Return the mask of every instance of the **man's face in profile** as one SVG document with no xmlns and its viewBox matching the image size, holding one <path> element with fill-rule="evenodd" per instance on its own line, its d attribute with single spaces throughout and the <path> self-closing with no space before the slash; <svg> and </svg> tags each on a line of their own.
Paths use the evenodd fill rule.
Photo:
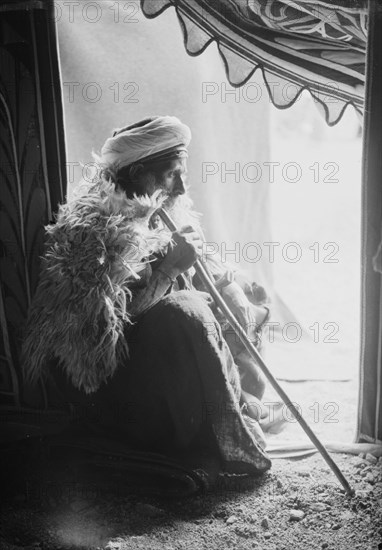
<svg viewBox="0 0 382 550">
<path fill-rule="evenodd" d="M 145 192 L 150 195 L 155 191 L 159 189 L 163 190 L 168 195 L 168 199 L 166 199 L 166 204 L 169 206 L 173 206 L 176 202 L 177 198 L 183 195 L 187 192 L 187 187 L 186 183 L 187 179 L 187 158 L 182 158 L 180 159 L 174 159 L 169 161 L 165 169 L 158 171 L 146 180 L 146 188 Z"/>
</svg>

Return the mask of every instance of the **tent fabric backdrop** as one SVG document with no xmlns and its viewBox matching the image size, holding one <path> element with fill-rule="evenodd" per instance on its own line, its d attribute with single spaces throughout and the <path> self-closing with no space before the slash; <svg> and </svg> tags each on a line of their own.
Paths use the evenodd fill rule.
<svg viewBox="0 0 382 550">
<path fill-rule="evenodd" d="M 147 18 L 154 18 L 174 6 L 183 31 L 185 48 L 190 55 L 199 55 L 215 40 L 224 63 L 227 77 L 232 86 L 242 86 L 258 67 L 262 69 L 270 98 L 275 106 L 284 108 L 293 104 L 303 89 L 307 88 L 323 110 L 328 124 L 333 125 L 339 121 L 347 105 L 352 104 L 361 116 L 363 112 L 367 37 L 367 20 L 369 13 L 378 21 L 371 22 L 380 29 L 381 11 L 378 2 L 363 0 L 295 0 L 291 2 L 287 0 L 216 0 L 212 2 L 205 0 L 141 0 L 142 9 Z M 378 104 L 381 89 L 380 44 L 376 34 L 368 45 L 369 73 L 367 96 L 368 104 L 364 143 L 363 215 L 362 289 L 363 293 L 359 409 L 357 440 L 381 442 L 381 324 L 380 275 L 373 271 L 372 260 L 380 243 L 381 212 L 380 207 L 380 128 L 375 126 L 376 114 L 380 112 Z M 292 84 L 296 90 L 291 96 L 284 91 Z"/>
<path fill-rule="evenodd" d="M 220 94 L 203 97 L 203 87 L 211 82 L 223 92 L 226 88 L 225 73 L 217 52 L 212 49 L 199 59 L 192 59 L 183 51 L 180 31 L 176 23 L 175 14 L 169 11 L 158 19 L 149 22 L 140 11 L 133 16 L 136 22 L 124 23 L 122 17 L 117 24 L 109 7 L 115 3 L 103 2 L 102 19 L 93 25 L 80 16 L 72 22 L 63 16 L 58 22 L 58 30 L 64 99 L 69 185 L 68 194 L 72 195 L 82 175 L 80 161 L 85 165 L 92 161 L 91 150 L 99 151 L 112 130 L 150 115 L 174 115 L 190 126 L 193 136 L 189 150 L 188 167 L 190 190 L 196 209 L 203 214 L 202 220 L 207 240 L 220 251 L 224 248 L 227 259 L 246 268 L 255 280 L 269 289 L 272 285 L 270 264 L 262 260 L 256 263 L 245 262 L 240 248 L 237 254 L 228 252 L 235 249 L 235 243 L 271 241 L 269 222 L 268 182 L 244 180 L 241 169 L 252 161 L 262 166 L 269 158 L 268 122 L 269 101 L 266 93 L 256 104 L 228 93 L 226 97 Z M 98 101 L 89 100 L 86 96 L 93 97 L 97 90 L 102 91 Z"/>
<path fill-rule="evenodd" d="M 174 6 L 183 31 L 185 47 L 188 53 L 193 56 L 201 54 L 212 41 L 216 42 L 225 66 L 228 81 L 234 86 L 240 86 L 249 80 L 257 68 L 261 68 L 272 101 L 278 108 L 286 108 L 293 104 L 304 89 L 308 89 L 323 112 L 329 125 L 334 125 L 339 121 L 347 105 L 351 104 L 362 114 L 364 91 L 364 74 L 366 47 L 367 1 L 363 0 L 313 0 L 245 0 L 141 0 L 142 11 L 149 19 L 158 16 L 168 8 Z"/>
</svg>

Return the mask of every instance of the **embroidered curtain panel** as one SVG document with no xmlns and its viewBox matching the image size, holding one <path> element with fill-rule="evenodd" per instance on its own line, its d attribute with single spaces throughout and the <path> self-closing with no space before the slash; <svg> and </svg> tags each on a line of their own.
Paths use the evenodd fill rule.
<svg viewBox="0 0 382 550">
<path fill-rule="evenodd" d="M 347 105 L 351 103 L 361 115 L 363 107 L 367 26 L 367 0 L 167 0 L 141 0 L 142 12 L 149 18 L 154 18 L 170 7 L 174 6 L 183 31 L 185 48 L 191 56 L 200 55 L 212 42 L 216 42 L 221 57 L 225 66 L 227 78 L 232 86 L 243 86 L 257 69 L 261 69 L 271 100 L 277 108 L 286 108 L 293 104 L 304 89 L 308 89 L 324 114 L 328 125 L 334 125 L 339 121 Z"/>
</svg>

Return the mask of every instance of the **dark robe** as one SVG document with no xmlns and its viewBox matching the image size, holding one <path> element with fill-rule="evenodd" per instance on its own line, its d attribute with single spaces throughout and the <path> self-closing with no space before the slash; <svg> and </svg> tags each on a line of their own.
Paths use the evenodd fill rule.
<svg viewBox="0 0 382 550">
<path fill-rule="evenodd" d="M 77 428 L 93 434 L 107 435 L 128 442 L 134 449 L 159 452 L 175 457 L 200 449 L 207 450 L 219 456 L 223 471 L 254 474 L 267 470 L 270 466 L 270 462 L 260 445 L 261 431 L 256 423 L 240 410 L 240 380 L 238 371 L 220 327 L 206 299 L 206 294 L 193 290 L 180 290 L 168 294 L 136 320 L 135 324 L 126 328 L 125 336 L 129 347 L 129 359 L 120 364 L 114 375 L 95 392 L 87 395 L 73 386 L 59 367 L 51 370 L 51 381 L 55 387 L 56 403 L 71 408 Z"/>
</svg>

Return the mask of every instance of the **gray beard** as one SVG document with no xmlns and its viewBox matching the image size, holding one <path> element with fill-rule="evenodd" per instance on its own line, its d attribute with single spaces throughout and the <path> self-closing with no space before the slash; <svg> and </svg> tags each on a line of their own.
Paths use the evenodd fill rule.
<svg viewBox="0 0 382 550">
<path fill-rule="evenodd" d="M 183 226 L 191 225 L 196 230 L 201 230 L 201 225 L 200 221 L 201 215 L 193 209 L 193 202 L 187 194 L 167 198 L 163 205 L 166 211 L 174 222 L 178 230 Z"/>
</svg>

